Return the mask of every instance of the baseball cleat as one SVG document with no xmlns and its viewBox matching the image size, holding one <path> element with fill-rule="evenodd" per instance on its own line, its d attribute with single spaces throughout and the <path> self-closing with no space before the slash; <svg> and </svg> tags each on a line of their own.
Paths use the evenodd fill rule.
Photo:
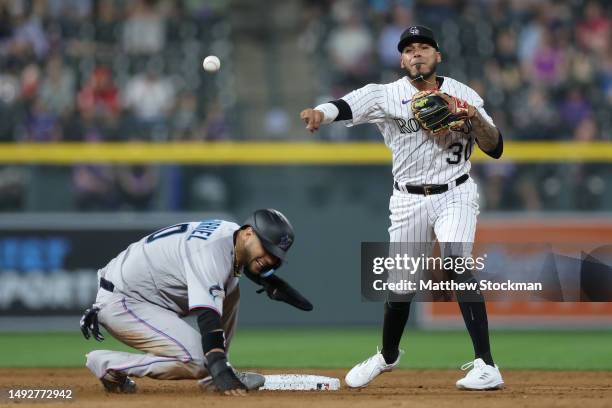
<svg viewBox="0 0 612 408">
<path fill-rule="evenodd" d="M 252 372 L 240 372 L 233 368 L 235 374 L 238 378 L 246 387 L 248 391 L 258 390 L 260 388 L 265 384 L 265 377 L 260 374 Z M 198 384 L 201 389 L 206 392 L 215 392 L 219 390 L 213 382 L 212 376 L 208 376 L 198 381 Z"/>
<path fill-rule="evenodd" d="M 132 394 L 137 391 L 137 387 L 135 382 L 127 376 L 117 372 L 113 370 L 109 370 L 100 380 L 103 385 L 105 390 L 110 393 L 117 393 Z"/>
<path fill-rule="evenodd" d="M 493 366 L 488 365 L 481 359 L 479 358 L 465 364 L 460 368 L 464 371 L 471 367 L 472 368 L 465 377 L 457 381 L 456 385 L 458 389 L 465 390 L 493 390 L 502 389 L 505 385 L 497 365 Z"/>
<path fill-rule="evenodd" d="M 375 378 L 382 373 L 392 371 L 392 369 L 398 366 L 403 351 L 401 349 L 396 361 L 391 364 L 387 364 L 381 352 L 377 348 L 377 353 L 373 356 L 352 368 L 347 374 L 345 378 L 345 381 L 348 386 L 352 388 L 359 388 L 367 386 Z"/>
</svg>

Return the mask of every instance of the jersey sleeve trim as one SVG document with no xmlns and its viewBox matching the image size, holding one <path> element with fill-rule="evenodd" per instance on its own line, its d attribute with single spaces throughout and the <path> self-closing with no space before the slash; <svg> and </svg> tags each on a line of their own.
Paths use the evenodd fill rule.
<svg viewBox="0 0 612 408">
<path fill-rule="evenodd" d="M 212 306 L 208 305 L 193 305 L 195 306 L 191 306 L 189 309 L 190 312 L 194 310 L 201 309 L 210 309 L 214 311 L 221 316 L 221 315 L 220 311 L 216 308 Z"/>
<path fill-rule="evenodd" d="M 329 102 L 337 107 L 339 112 L 334 121 L 339 121 L 350 120 L 353 118 L 353 114 L 350 106 L 346 101 L 342 99 L 338 99 L 338 100 L 331 101 Z"/>
</svg>

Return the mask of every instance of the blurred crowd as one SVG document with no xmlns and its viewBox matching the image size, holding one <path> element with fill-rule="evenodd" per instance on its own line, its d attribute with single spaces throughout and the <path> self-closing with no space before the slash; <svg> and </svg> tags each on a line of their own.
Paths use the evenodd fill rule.
<svg viewBox="0 0 612 408">
<path fill-rule="evenodd" d="M 399 67 L 398 40 L 403 30 L 412 25 L 426 25 L 435 32 L 442 57 L 438 72 L 468 84 L 484 98 L 485 106 L 506 140 L 571 140 L 580 142 L 612 139 L 612 114 L 612 3 L 604 0 L 539 1 L 525 0 L 478 0 L 472 1 L 438 0 L 307 0 L 301 42 L 314 59 L 332 62 L 332 68 L 322 65 L 317 72 L 321 85 L 318 93 L 335 99 L 370 82 L 387 83 L 405 75 Z M 585 165 L 564 163 L 560 157 L 559 164 L 516 165 L 506 161 L 474 167 L 472 176 L 482 181 L 484 207 L 489 210 L 608 210 L 611 172 L 608 164 Z M 363 139 L 380 140 L 377 129 L 330 127 L 323 130 L 323 137 L 334 140 Z"/>
<path fill-rule="evenodd" d="M 221 18 L 213 6 L 215 2 L 146 0 L 119 1 L 113 0 L 0 0 L 0 141 L 59 141 L 215 139 L 228 137 L 213 102 L 204 99 L 205 94 L 198 92 L 201 81 L 200 56 L 207 50 L 212 22 Z"/>
<path fill-rule="evenodd" d="M 396 46 L 400 35 L 408 26 L 419 24 L 429 26 L 436 34 L 443 60 L 439 72 L 466 83 L 478 92 L 485 100 L 485 106 L 507 138 L 518 140 L 576 140 L 585 141 L 610 138 L 612 95 L 612 3 L 601 0 L 548 1 L 510 0 L 465 1 L 447 0 L 309 0 L 303 34 L 313 53 L 322 53 L 334 68 L 323 67 L 319 73 L 326 85 L 332 87 L 334 98 L 370 82 L 390 82 L 402 75 Z"/>
<path fill-rule="evenodd" d="M 0 0 L 0 142 L 103 141 L 120 141 L 215 140 L 228 138 L 229 134 L 226 118 L 212 91 L 205 87 L 200 58 L 207 53 L 215 23 L 223 20 L 226 6 L 223 1 L 118 0 Z M 158 185 L 154 170 L 146 166 L 122 167 L 83 165 L 73 169 L 73 186 L 76 208 L 85 210 L 132 209 L 141 210 L 149 208 Z M 24 201 L 23 184 L 29 173 L 26 169 L 0 167 L 0 208 L 21 208 Z"/>
<path fill-rule="evenodd" d="M 241 0 L 0 0 L 0 142 L 219 140 L 250 137 L 257 132 L 247 120 L 238 136 L 235 123 L 245 122 L 240 110 L 248 107 L 223 103 L 201 68 L 201 58 L 211 52 L 215 38 L 225 35 L 227 41 L 239 41 L 229 35 L 230 16 L 241 15 Z M 603 0 L 477 0 L 295 0 L 302 21 L 290 31 L 274 32 L 274 18 L 265 32 L 295 40 L 294 58 L 314 62 L 315 75 L 306 86 L 322 97 L 336 98 L 369 82 L 390 82 L 402 75 L 396 45 L 402 30 L 413 24 L 429 25 L 436 33 L 443 59 L 439 72 L 471 85 L 485 100 L 485 106 L 507 140 L 567 140 L 586 141 L 610 139 L 612 96 L 611 4 Z M 220 177 L 197 176 L 198 171 L 171 170 L 169 176 L 150 166 L 107 166 L 84 164 L 70 169 L 73 208 L 83 210 L 134 210 L 186 208 L 176 183 L 204 195 L 223 198 L 227 189 Z M 599 166 L 537 166 L 533 169 L 504 163 L 493 166 L 476 166 L 473 176 L 485 179 L 487 209 L 545 209 L 566 199 L 563 209 L 600 208 L 608 179 Z M 31 168 L 0 165 L 0 210 L 23 210 L 33 183 L 41 182 Z M 338 126 L 325 128 L 321 137 L 338 140 L 355 139 L 381 140 L 378 134 L 363 127 L 348 129 Z M 279 134 L 291 140 L 292 108 L 280 104 L 271 117 L 282 119 Z M 264 54 L 275 46 L 263 39 L 257 49 Z M 280 90 L 286 88 L 281 81 L 295 80 L 292 76 L 280 80 L 270 77 Z M 576 191 L 558 187 L 569 178 Z M 162 189 L 167 196 L 164 205 L 157 205 Z M 232 80 L 216 86 L 231 90 Z M 278 101 L 269 101 L 270 107 L 279 105 Z M 262 79 L 259 86 L 271 86 Z M 281 8 L 280 1 L 269 6 Z"/>
</svg>

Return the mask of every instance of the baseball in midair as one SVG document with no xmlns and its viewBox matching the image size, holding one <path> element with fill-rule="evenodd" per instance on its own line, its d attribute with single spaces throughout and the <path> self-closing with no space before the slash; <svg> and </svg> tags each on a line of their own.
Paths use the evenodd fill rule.
<svg viewBox="0 0 612 408">
<path fill-rule="evenodd" d="M 208 72 L 212 73 L 218 71 L 220 68 L 221 63 L 218 57 L 213 55 L 211 55 L 206 57 L 203 61 L 203 67 L 206 72 Z"/>
</svg>

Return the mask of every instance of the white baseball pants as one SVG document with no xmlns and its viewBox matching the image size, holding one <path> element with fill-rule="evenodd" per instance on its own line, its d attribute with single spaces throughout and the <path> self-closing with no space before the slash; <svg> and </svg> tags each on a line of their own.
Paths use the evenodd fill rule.
<svg viewBox="0 0 612 408">
<path fill-rule="evenodd" d="M 114 337 L 127 345 L 144 352 L 144 354 L 103 350 L 88 352 L 86 365 L 98 378 L 102 378 L 108 370 L 115 370 L 134 377 L 148 377 L 167 380 L 190 379 L 200 379 L 207 376 L 200 333 L 173 312 L 150 303 L 140 301 L 127 297 L 121 293 L 112 293 L 100 288 L 96 302 L 97 306 L 101 309 L 98 315 L 100 324 Z M 222 323 L 226 338 L 226 348 L 228 349 L 236 327 L 240 294 L 238 287 L 224 299 Z"/>
</svg>

